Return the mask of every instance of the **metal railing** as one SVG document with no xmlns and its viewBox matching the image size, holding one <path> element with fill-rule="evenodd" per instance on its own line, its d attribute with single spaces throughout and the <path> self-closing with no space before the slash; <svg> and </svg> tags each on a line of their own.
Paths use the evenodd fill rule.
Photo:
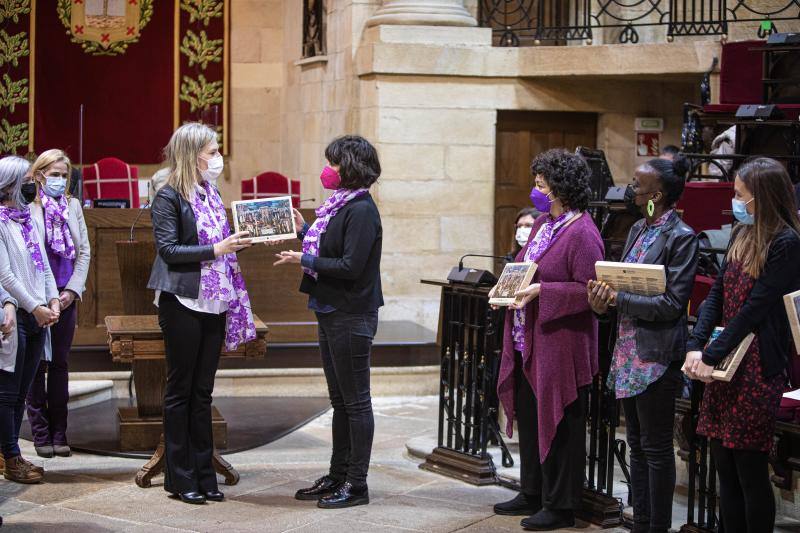
<svg viewBox="0 0 800 533">
<path fill-rule="evenodd" d="M 695 36 L 728 35 L 731 24 L 749 24 L 759 39 L 779 30 L 774 21 L 797 20 L 800 15 L 800 3 L 794 0 L 785 0 L 785 4 L 763 8 L 753 0 L 479 0 L 478 11 L 480 25 L 494 29 L 495 44 L 499 46 L 521 46 L 535 44 L 564 44 L 568 41 L 591 41 L 599 30 L 618 29 L 616 38 L 619 43 L 637 43 L 641 40 L 640 29 L 646 27 L 663 27 L 670 42 L 674 37 Z"/>
</svg>

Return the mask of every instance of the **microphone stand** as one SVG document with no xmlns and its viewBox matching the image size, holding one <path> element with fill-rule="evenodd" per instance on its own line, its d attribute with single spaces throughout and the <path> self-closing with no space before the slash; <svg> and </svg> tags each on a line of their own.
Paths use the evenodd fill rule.
<svg viewBox="0 0 800 533">
<path fill-rule="evenodd" d="M 136 225 L 141 217 L 144 211 L 151 206 L 150 195 L 150 184 L 148 181 L 147 188 L 148 191 L 147 195 L 148 201 L 139 210 L 130 229 L 129 242 L 134 242 L 134 232 Z"/>
</svg>

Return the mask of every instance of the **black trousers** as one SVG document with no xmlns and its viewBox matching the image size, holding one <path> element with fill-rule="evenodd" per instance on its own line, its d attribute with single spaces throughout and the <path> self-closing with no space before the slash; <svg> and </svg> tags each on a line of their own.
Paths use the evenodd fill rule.
<svg viewBox="0 0 800 533">
<path fill-rule="evenodd" d="M 515 378 L 516 385 L 515 406 L 519 437 L 521 476 L 521 490 L 527 495 L 541 498 L 543 507 L 553 510 L 576 510 L 580 505 L 583 485 L 586 454 L 586 417 L 589 386 L 578 388 L 578 399 L 565 408 L 563 418 L 559 424 L 547 458 L 541 464 L 538 443 L 538 420 L 537 401 L 530 385 L 522 370 L 522 362 L 520 354 L 516 351 Z"/>
<path fill-rule="evenodd" d="M 768 461 L 768 453 L 759 451 L 730 449 L 724 447 L 719 439 L 712 439 L 710 443 L 712 456 L 715 462 L 719 478 L 720 494 L 721 520 L 725 533 L 765 533 L 773 531 L 776 511 L 772 485 L 769 478 Z"/>
<path fill-rule="evenodd" d="M 159 301 L 159 323 L 164 336 L 167 368 L 167 376 L 164 403 L 164 427 L 166 468 L 164 488 L 169 492 L 180 493 L 196 491 L 207 492 L 217 490 L 218 486 L 212 460 L 214 450 L 211 415 L 212 392 L 225 332 L 225 314 L 216 315 L 197 312 L 186 308 L 171 294 L 162 292 Z"/>
<path fill-rule="evenodd" d="M 626 423 L 627 440 L 630 450 L 630 468 L 634 521 L 639 529 L 666 533 L 671 525 L 673 495 L 676 479 L 675 455 L 673 445 L 675 399 L 678 389 L 682 384 L 679 362 L 670 365 L 662 377 L 653 383 L 642 393 L 636 396 L 622 399 Z"/>
<path fill-rule="evenodd" d="M 329 313 L 317 313 L 321 356 L 333 412 L 332 435 L 332 452 L 329 476 L 338 481 L 348 481 L 356 488 L 365 487 L 369 465 L 374 431 L 374 423 L 370 391 L 370 357 L 372 343 L 377 329 L 378 315 L 377 311 L 360 314 L 349 314 L 339 310 Z"/>
</svg>

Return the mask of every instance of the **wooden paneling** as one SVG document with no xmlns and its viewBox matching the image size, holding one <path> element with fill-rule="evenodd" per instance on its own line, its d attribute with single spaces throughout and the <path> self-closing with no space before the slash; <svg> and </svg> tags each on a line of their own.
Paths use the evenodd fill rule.
<svg viewBox="0 0 800 533">
<path fill-rule="evenodd" d="M 533 184 L 530 168 L 531 161 L 537 154 L 552 148 L 565 148 L 573 152 L 578 146 L 594 148 L 596 144 L 597 130 L 597 115 L 592 113 L 513 111 L 499 111 L 498 115 L 496 141 L 494 255 L 504 255 L 510 251 L 514 236 L 514 221 L 520 208 L 530 205 L 529 194 Z"/>
<path fill-rule="evenodd" d="M 93 255 L 85 292 L 79 308 L 78 323 L 74 344 L 76 348 L 107 344 L 107 338 L 104 320 L 107 315 L 125 315 L 125 295 L 120 282 L 117 241 L 128 241 L 130 234 L 130 228 L 140 211 L 133 209 L 88 209 L 84 211 Z M 300 340 L 316 341 L 315 317 L 307 308 L 307 298 L 297 290 L 302 276 L 298 266 L 273 267 L 274 254 L 281 249 L 299 250 L 300 241 L 291 241 L 282 246 L 276 247 L 257 245 L 239 254 L 240 263 L 246 282 L 254 312 L 267 324 L 275 322 L 304 322 L 306 327 L 292 326 L 289 333 L 270 327 L 269 342 L 296 337 Z M 152 226 L 148 210 L 137 223 L 133 238 L 142 243 L 153 242 Z M 301 210 L 308 221 L 314 220 L 314 210 Z M 146 269 L 144 279 L 149 276 L 150 263 L 143 262 L 141 268 Z M 151 313 L 157 313 L 154 305 Z"/>
</svg>

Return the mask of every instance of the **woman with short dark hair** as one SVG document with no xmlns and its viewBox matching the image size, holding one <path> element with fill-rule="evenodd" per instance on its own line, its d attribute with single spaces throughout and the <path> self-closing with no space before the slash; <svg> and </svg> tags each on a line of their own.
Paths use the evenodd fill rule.
<svg viewBox="0 0 800 533">
<path fill-rule="evenodd" d="M 598 369 L 597 335 L 599 327 L 586 299 L 586 283 L 594 277 L 595 262 L 603 258 L 603 242 L 587 210 L 590 196 L 589 169 L 582 157 L 563 150 L 550 150 L 534 158 L 531 168 L 536 184 L 530 195 L 533 204 L 542 214 L 535 222 L 530 240 L 516 258 L 516 262 L 534 262 L 538 264 L 533 283 L 517 295 L 521 300 L 506 313 L 503 348 L 497 390 L 508 421 L 507 431 L 510 435 L 514 418 L 518 423 L 521 466 L 521 493 L 512 500 L 494 506 L 495 513 L 509 515 L 532 515 L 521 522 L 524 528 L 544 531 L 570 527 L 575 523 L 574 512 L 580 505 L 584 477 L 585 451 L 585 424 L 589 387 Z"/>
<path fill-rule="evenodd" d="M 673 432 L 676 395 L 682 382 L 680 367 L 685 355 L 688 334 L 687 309 L 693 286 L 698 257 L 698 240 L 693 230 L 680 219 L 674 207 L 682 193 L 689 166 L 686 158 L 678 157 L 674 160 L 654 159 L 636 168 L 633 182 L 626 190 L 625 200 L 629 210 L 644 217 L 631 227 L 622 256 L 624 262 L 665 266 L 666 290 L 663 294 L 648 296 L 616 291 L 603 282 L 590 281 L 587 288 L 590 305 L 597 314 L 605 314 L 611 305 L 616 308 L 617 338 L 608 375 L 608 386 L 623 403 L 626 420 L 627 441 L 630 448 L 630 463 L 634 533 L 666 533 L 671 525 L 673 492 L 676 478 Z"/>
<path fill-rule="evenodd" d="M 689 377 L 706 382 L 696 433 L 708 437 L 719 478 L 721 521 L 726 533 L 773 531 L 775 519 L 775 502 L 769 476 L 769 454 L 772 448 L 777 415 L 786 382 L 786 372 L 789 361 L 795 356 L 790 327 L 783 303 L 783 296 L 800 288 L 800 224 L 788 174 L 780 163 L 770 158 L 757 158 L 744 164 L 738 169 L 734 183 L 733 214 L 738 221 L 722 269 L 706 299 L 688 342 L 684 371 Z M 711 376 L 715 366 L 734 350 L 751 332 L 755 336 L 730 382 L 712 380 Z M 716 326 L 725 326 L 714 342 L 708 343 Z"/>
<path fill-rule="evenodd" d="M 279 253 L 276 265 L 293 263 L 302 266 L 304 274 L 300 290 L 309 296 L 308 307 L 316 313 L 322 360 L 334 414 L 332 431 L 333 445 L 330 470 L 310 487 L 297 491 L 295 498 L 302 500 L 317 500 L 320 508 L 342 508 L 369 503 L 367 479 L 374 429 L 370 387 L 370 352 L 378 321 L 378 308 L 383 305 L 380 275 L 382 232 L 380 215 L 368 189 L 380 177 L 381 169 L 376 149 L 363 137 L 348 135 L 334 140 L 326 149 L 325 156 L 329 164 L 323 170 L 320 177 L 323 187 L 334 192 L 316 211 L 317 220 L 309 226 L 298 211 L 294 211 L 297 227 L 302 229 L 297 236 L 303 241 L 302 252 L 286 251 Z"/>
</svg>

